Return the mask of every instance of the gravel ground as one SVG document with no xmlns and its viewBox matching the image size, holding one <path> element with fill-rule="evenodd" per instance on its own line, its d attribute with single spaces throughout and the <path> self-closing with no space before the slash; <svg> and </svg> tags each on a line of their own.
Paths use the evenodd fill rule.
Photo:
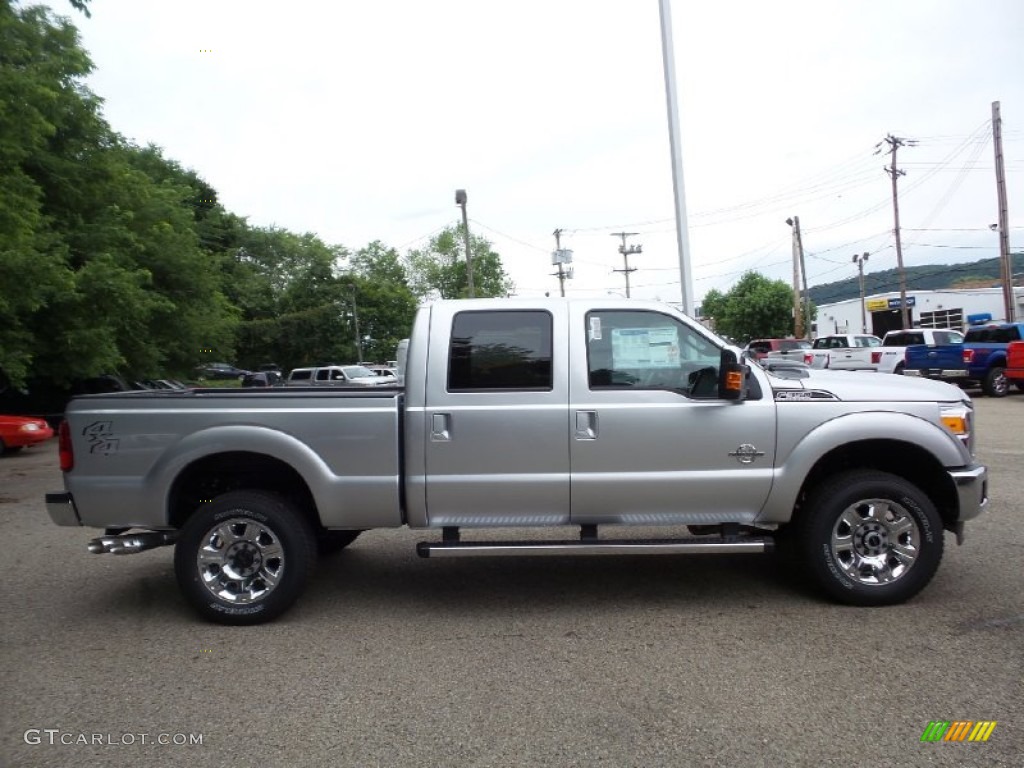
<svg viewBox="0 0 1024 768">
<path fill-rule="evenodd" d="M 1024 393 L 1001 400 L 977 399 L 981 459 L 991 467 L 991 513 L 969 526 L 964 547 L 947 535 L 945 558 L 930 588 L 908 604 L 880 610 L 830 605 L 782 574 L 772 557 L 745 556 L 420 560 L 414 553 L 417 531 L 379 531 L 365 534 L 350 549 L 321 563 L 314 583 L 297 606 L 276 623 L 250 628 L 225 628 L 196 620 L 176 590 L 169 547 L 129 557 L 88 555 L 84 546 L 96 531 L 55 527 L 46 517 L 42 494 L 62 487 L 53 443 L 0 459 L 0 533 L 9 544 L 0 591 L 1 686 L 0 766 L 383 766 L 939 766 L 1021 766 L 1024 762 L 1024 549 Z M 921 743 L 920 736 L 931 720 L 998 720 L 988 743 Z M 153 744 L 199 737 L 202 744 Z"/>
</svg>

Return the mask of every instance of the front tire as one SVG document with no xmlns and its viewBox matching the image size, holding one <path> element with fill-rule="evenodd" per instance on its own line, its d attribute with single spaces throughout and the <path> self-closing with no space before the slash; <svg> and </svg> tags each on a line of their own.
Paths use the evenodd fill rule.
<svg viewBox="0 0 1024 768">
<path fill-rule="evenodd" d="M 873 606 L 898 604 L 914 596 L 930 582 L 941 560 L 943 549 L 942 522 L 931 500 L 915 486 L 902 478 L 887 473 L 861 470 L 841 474 L 824 483 L 812 493 L 798 526 L 798 544 L 800 559 L 815 583 L 833 599 L 850 605 Z"/>
<path fill-rule="evenodd" d="M 301 594 L 316 563 L 316 542 L 309 523 L 288 500 L 277 494 L 264 491 L 232 491 L 219 496 L 201 507 L 190 517 L 182 529 L 175 548 L 175 570 L 179 586 L 190 605 L 206 619 L 226 625 L 249 625 L 272 620 L 289 608 Z"/>
<path fill-rule="evenodd" d="M 983 393 L 991 397 L 1004 397 L 1008 394 L 1009 388 L 1009 382 L 1005 375 L 1005 367 L 996 366 L 988 370 L 982 385 Z"/>
</svg>

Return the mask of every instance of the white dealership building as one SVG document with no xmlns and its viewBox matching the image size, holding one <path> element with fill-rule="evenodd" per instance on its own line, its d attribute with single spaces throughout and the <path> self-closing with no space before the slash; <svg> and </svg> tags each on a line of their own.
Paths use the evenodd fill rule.
<svg viewBox="0 0 1024 768">
<path fill-rule="evenodd" d="M 987 288 L 928 290 L 907 290 L 908 315 L 911 327 L 952 328 L 963 331 L 972 323 L 1006 321 L 1006 315 L 1002 288 Z M 865 298 L 863 309 L 859 298 L 818 306 L 814 336 L 836 333 L 871 333 L 881 337 L 889 330 L 901 329 L 900 295 L 897 291 L 873 294 Z M 1024 320 L 1024 287 L 1015 287 L 1015 320 Z"/>
</svg>

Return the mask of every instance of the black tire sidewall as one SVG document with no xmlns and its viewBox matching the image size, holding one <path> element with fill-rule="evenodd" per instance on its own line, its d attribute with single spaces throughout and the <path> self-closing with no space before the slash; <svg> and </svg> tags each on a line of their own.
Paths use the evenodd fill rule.
<svg viewBox="0 0 1024 768">
<path fill-rule="evenodd" d="M 914 486 L 901 478 L 883 473 L 865 471 L 845 473 L 822 486 L 812 497 L 808 506 L 808 513 L 799 529 L 799 548 L 804 566 L 817 585 L 832 598 L 847 604 L 868 606 L 897 604 L 915 595 L 929 583 L 940 563 L 943 550 L 943 523 L 929 498 Z M 920 534 L 920 551 L 912 567 L 896 581 L 886 585 L 866 585 L 850 580 L 832 553 L 831 538 L 833 529 L 840 514 L 856 502 L 867 499 L 889 499 L 903 507 L 916 523 Z"/>
<path fill-rule="evenodd" d="M 986 375 L 983 385 L 983 390 L 985 394 L 991 397 L 1003 397 L 1008 394 L 1009 386 L 1009 382 L 1005 377 L 1005 368 L 997 366 L 990 369 Z M 996 389 L 996 381 L 1001 375 L 1003 378 L 1003 385 L 1001 392 Z"/>
<path fill-rule="evenodd" d="M 289 608 L 303 590 L 316 561 L 316 546 L 309 524 L 282 496 L 262 491 L 233 491 L 217 497 L 197 510 L 186 522 L 176 543 L 174 557 L 175 570 L 180 589 L 191 606 L 205 618 L 218 623 L 232 625 L 246 625 L 271 621 Z M 267 597 L 259 601 L 243 605 L 235 605 L 212 594 L 202 582 L 196 563 L 197 552 L 210 529 L 227 519 L 247 518 L 268 528 L 279 541 L 284 555 L 285 565 L 281 579 Z"/>
</svg>

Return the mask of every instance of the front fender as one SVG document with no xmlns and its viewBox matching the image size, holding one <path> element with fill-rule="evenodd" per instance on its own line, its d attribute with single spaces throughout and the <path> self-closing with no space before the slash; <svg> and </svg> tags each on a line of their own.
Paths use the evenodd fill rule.
<svg viewBox="0 0 1024 768">
<path fill-rule="evenodd" d="M 788 452 L 780 444 L 777 456 L 778 463 L 772 488 L 757 522 L 782 523 L 789 521 L 804 483 L 817 463 L 834 450 L 859 443 L 880 440 L 907 444 L 908 450 L 925 450 L 942 466 L 948 468 L 968 466 L 971 462 L 970 454 L 956 437 L 943 428 L 919 416 L 903 413 L 877 411 L 852 413 L 837 416 L 818 425 L 798 440 Z M 801 404 L 794 407 L 820 407 L 812 404 Z M 780 423 L 786 415 L 780 411 Z M 898 467 L 893 467 L 894 474 L 899 474 Z"/>
</svg>

